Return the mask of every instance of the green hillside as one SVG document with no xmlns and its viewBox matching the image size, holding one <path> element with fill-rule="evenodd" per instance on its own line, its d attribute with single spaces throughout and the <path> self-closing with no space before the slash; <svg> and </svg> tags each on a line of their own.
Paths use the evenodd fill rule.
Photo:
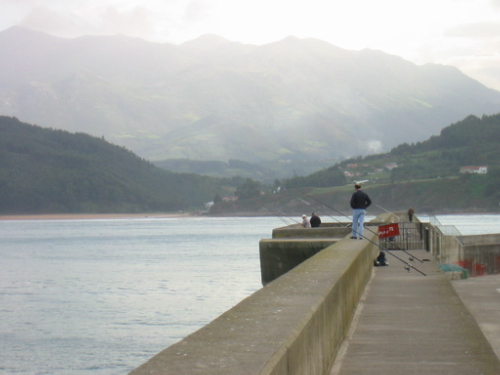
<svg viewBox="0 0 500 375">
<path fill-rule="evenodd" d="M 443 129 L 440 134 L 420 143 L 399 145 L 388 153 L 353 158 L 306 176 L 274 181 L 274 194 L 245 194 L 245 188 L 254 184 L 250 178 L 217 179 L 209 176 L 165 171 L 122 147 L 111 144 L 102 138 L 93 137 L 86 134 L 49 129 L 23 123 L 15 118 L 0 115 L 0 213 L 129 212 L 164 212 L 182 210 L 203 209 L 205 203 L 219 197 L 237 194 L 241 199 L 235 202 L 220 202 L 213 207 L 212 213 L 233 214 L 248 212 L 272 215 L 283 213 L 295 214 L 312 211 L 328 212 L 327 206 L 318 207 L 318 203 L 310 200 L 307 194 L 345 213 L 351 212 L 348 203 L 354 181 L 366 180 L 364 187 L 374 201 L 371 213 L 387 210 L 401 210 L 413 205 L 417 212 L 498 212 L 500 199 L 500 114 L 480 117 L 470 116 Z M 488 174 L 460 174 L 461 166 L 488 166 Z M 232 168 L 250 170 L 244 162 L 234 160 L 227 164 Z M 201 163 L 200 168 L 208 166 Z"/>
<path fill-rule="evenodd" d="M 261 212 L 297 214 L 301 212 L 317 211 L 321 210 L 336 215 L 327 206 L 335 207 L 341 212 L 350 214 L 349 200 L 353 190 L 352 186 L 355 181 L 364 181 L 363 186 L 365 191 L 369 192 L 374 204 L 370 209 L 371 213 L 406 210 L 411 206 L 418 212 L 432 213 L 463 212 L 491 212 L 496 213 L 500 210 L 500 114 L 480 117 L 470 116 L 461 121 L 444 128 L 438 136 L 434 136 L 425 141 L 412 144 L 403 144 L 386 153 L 348 159 L 331 167 L 307 176 L 282 180 L 282 192 L 278 194 L 268 195 L 254 202 L 243 202 L 227 204 L 225 208 L 215 207 L 219 211 L 240 211 L 251 210 L 252 205 L 259 205 Z M 460 169 L 466 166 L 488 166 L 487 174 L 467 173 L 460 173 Z M 308 194 L 326 205 L 307 198 Z"/>
<path fill-rule="evenodd" d="M 204 203 L 212 200 L 215 194 L 221 193 L 221 180 L 192 174 L 166 172 L 122 147 L 110 144 L 102 138 L 97 138 L 81 133 L 72 134 L 66 131 L 48 129 L 23 123 L 15 118 L 0 116 L 0 213 L 124 212 L 139 212 L 184 210 L 194 208 L 203 208 Z"/>
<path fill-rule="evenodd" d="M 388 153 L 378 154 L 348 159 L 331 167 L 307 176 L 288 179 L 283 182 L 287 187 L 325 187 L 335 185 L 341 185 L 350 181 L 368 180 L 372 183 L 395 182 L 400 182 L 460 176 L 460 168 L 467 166 L 488 166 L 491 173 L 494 173 L 496 167 L 500 165 L 500 114 L 480 117 L 469 116 L 463 120 L 442 129 L 440 135 L 431 137 L 425 141 L 412 144 L 405 143 L 394 148 Z M 338 178 L 338 183 L 331 183 L 332 176 L 338 176 L 340 171 L 347 175 L 345 182 Z"/>
</svg>

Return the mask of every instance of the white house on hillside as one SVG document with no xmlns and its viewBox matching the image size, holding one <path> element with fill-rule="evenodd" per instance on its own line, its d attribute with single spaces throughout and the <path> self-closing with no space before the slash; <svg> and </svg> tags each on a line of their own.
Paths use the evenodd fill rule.
<svg viewBox="0 0 500 375">
<path fill-rule="evenodd" d="M 461 168 L 460 169 L 460 173 L 470 173 L 487 174 L 488 170 L 488 167 L 486 166 L 465 166 Z"/>
<path fill-rule="evenodd" d="M 392 169 L 397 168 L 400 166 L 396 163 L 388 163 L 390 164 L 386 164 L 385 167 L 389 170 L 394 170 Z"/>
</svg>

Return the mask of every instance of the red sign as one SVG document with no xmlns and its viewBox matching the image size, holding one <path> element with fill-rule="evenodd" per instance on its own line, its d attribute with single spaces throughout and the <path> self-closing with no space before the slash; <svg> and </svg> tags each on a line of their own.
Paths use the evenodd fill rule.
<svg viewBox="0 0 500 375">
<path fill-rule="evenodd" d="M 399 227 L 398 223 L 394 223 L 392 224 L 385 225 L 377 227 L 379 228 L 379 238 L 383 238 L 392 237 L 399 235 L 400 235 Z"/>
</svg>

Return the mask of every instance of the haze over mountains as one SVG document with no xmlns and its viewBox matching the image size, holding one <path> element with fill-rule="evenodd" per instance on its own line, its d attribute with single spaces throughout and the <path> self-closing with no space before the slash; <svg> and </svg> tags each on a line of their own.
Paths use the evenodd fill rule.
<svg viewBox="0 0 500 375">
<path fill-rule="evenodd" d="M 438 133 L 442 128 L 471 114 L 479 115 L 500 113 L 500 92 L 489 89 L 452 67 L 428 64 L 419 66 L 392 55 L 372 50 L 348 51 L 316 39 L 299 39 L 292 37 L 262 46 L 247 45 L 208 35 L 180 45 L 152 43 L 129 37 L 87 37 L 64 39 L 16 27 L 0 32 L 0 115 L 16 116 L 23 121 L 54 128 L 88 133 L 126 147 L 143 157 L 153 161 L 178 158 L 225 161 L 235 159 L 252 162 L 334 159 L 385 151 L 402 143 L 420 141 Z"/>
</svg>

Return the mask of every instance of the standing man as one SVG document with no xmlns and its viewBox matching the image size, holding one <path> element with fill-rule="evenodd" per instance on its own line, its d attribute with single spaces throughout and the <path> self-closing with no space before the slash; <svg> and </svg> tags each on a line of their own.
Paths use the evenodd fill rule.
<svg viewBox="0 0 500 375">
<path fill-rule="evenodd" d="M 413 220 L 414 211 L 412 207 L 410 207 L 407 213 L 409 218 L 410 224 Z"/>
<path fill-rule="evenodd" d="M 366 193 L 361 190 L 361 185 L 357 182 L 354 187 L 356 191 L 353 194 L 350 201 L 350 205 L 353 210 L 352 237 L 351 235 L 350 239 L 357 239 L 358 235 L 361 241 L 363 238 L 364 222 L 365 218 L 366 210 L 372 203 L 369 197 Z"/>
</svg>

